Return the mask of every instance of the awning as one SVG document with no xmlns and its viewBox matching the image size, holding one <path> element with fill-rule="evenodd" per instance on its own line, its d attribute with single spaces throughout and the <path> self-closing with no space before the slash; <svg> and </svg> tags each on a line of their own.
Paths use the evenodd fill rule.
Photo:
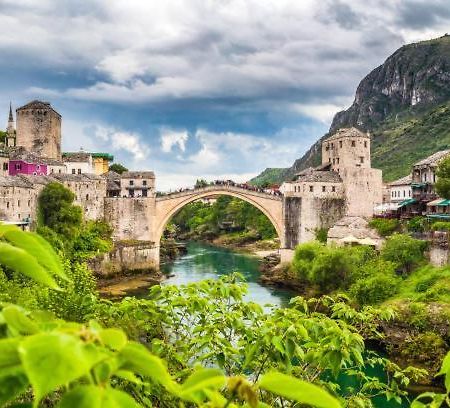
<svg viewBox="0 0 450 408">
<path fill-rule="evenodd" d="M 440 204 L 443 200 L 442 198 L 437 198 L 439 199 L 436 199 L 426 204 L 428 206 L 435 206 Z"/>
<path fill-rule="evenodd" d="M 434 219 L 450 219 L 450 214 L 431 214 L 427 215 L 427 218 Z"/>
<path fill-rule="evenodd" d="M 438 204 L 436 205 L 441 206 L 445 206 L 450 205 L 450 200 L 446 199 L 444 200 L 443 200 Z"/>
<path fill-rule="evenodd" d="M 417 202 L 417 200 L 413 198 L 409 198 L 411 199 L 407 199 L 399 203 L 398 208 L 412 204 Z"/>
<path fill-rule="evenodd" d="M 424 187 L 428 184 L 426 183 L 411 183 L 411 187 L 418 188 Z"/>
</svg>

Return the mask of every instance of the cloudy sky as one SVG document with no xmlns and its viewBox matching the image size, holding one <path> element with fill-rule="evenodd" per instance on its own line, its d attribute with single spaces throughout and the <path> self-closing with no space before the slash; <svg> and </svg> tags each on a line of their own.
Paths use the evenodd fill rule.
<svg viewBox="0 0 450 408">
<path fill-rule="evenodd" d="M 15 108 L 32 99 L 48 100 L 63 116 L 63 148 L 67 151 L 80 149 L 111 152 L 117 160 L 131 169 L 151 169 L 156 172 L 159 189 L 164 190 L 192 184 L 197 177 L 247 180 L 267 167 L 287 167 L 328 129 L 333 114 L 351 104 L 356 86 L 363 77 L 403 44 L 439 36 L 450 30 L 450 2 L 446 0 L 162 0 L 0 0 L 0 105 L 6 121 L 9 100 Z"/>
</svg>

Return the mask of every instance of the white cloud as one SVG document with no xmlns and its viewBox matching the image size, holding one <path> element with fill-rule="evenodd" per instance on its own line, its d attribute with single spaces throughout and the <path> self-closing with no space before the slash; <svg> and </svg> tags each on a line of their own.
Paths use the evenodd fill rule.
<svg viewBox="0 0 450 408">
<path fill-rule="evenodd" d="M 134 132 L 129 132 L 110 127 L 96 125 L 94 128 L 95 137 L 105 145 L 109 146 L 113 152 L 125 151 L 131 155 L 135 162 L 141 162 L 149 158 L 150 148 L 146 143 L 142 141 L 142 137 L 138 134 Z"/>
<path fill-rule="evenodd" d="M 328 104 L 294 104 L 290 107 L 295 111 L 322 122 L 326 124 L 330 123 L 333 117 L 337 112 L 345 109 L 345 105 L 341 105 L 341 106 L 333 104 Z"/>
<path fill-rule="evenodd" d="M 189 136 L 187 130 L 181 131 L 176 131 L 169 129 L 165 128 L 161 130 L 161 137 L 160 135 L 161 143 L 161 150 L 166 153 L 168 153 L 172 151 L 174 147 L 178 146 L 178 147 L 183 153 L 185 150 L 187 141 Z"/>
</svg>

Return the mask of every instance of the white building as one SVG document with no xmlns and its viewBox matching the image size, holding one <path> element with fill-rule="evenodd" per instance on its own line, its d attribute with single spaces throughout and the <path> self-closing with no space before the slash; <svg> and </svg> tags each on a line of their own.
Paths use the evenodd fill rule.
<svg viewBox="0 0 450 408">
<path fill-rule="evenodd" d="M 411 186 L 412 182 L 412 177 L 413 176 L 409 175 L 389 183 L 389 188 L 390 202 L 394 203 L 398 203 L 403 201 L 412 197 L 412 190 Z"/>
<path fill-rule="evenodd" d="M 94 170 L 92 156 L 91 154 L 86 152 L 81 151 L 79 152 L 67 153 L 63 153 L 63 162 L 67 169 L 67 174 L 93 174 Z"/>
</svg>

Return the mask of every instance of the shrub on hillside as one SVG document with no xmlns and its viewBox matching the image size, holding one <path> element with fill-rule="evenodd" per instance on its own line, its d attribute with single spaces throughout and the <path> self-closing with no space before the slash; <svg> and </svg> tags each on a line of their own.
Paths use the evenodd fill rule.
<svg viewBox="0 0 450 408">
<path fill-rule="evenodd" d="M 446 221 L 435 221 L 431 226 L 431 230 L 434 231 L 450 231 L 450 222 Z"/>
<path fill-rule="evenodd" d="M 424 232 L 427 226 L 427 221 L 425 217 L 417 216 L 410 219 L 407 223 L 407 230 L 410 232 Z"/>
<path fill-rule="evenodd" d="M 370 227 L 376 230 L 382 236 L 389 236 L 399 228 L 399 221 L 395 219 L 394 219 L 373 218 L 369 223 L 369 227 Z"/>
<path fill-rule="evenodd" d="M 325 248 L 321 243 L 317 242 L 309 242 L 297 246 L 294 255 L 292 263 L 291 268 L 298 278 L 305 280 L 310 280 L 310 273 L 313 261 L 319 254 L 321 252 L 325 250 Z"/>
<path fill-rule="evenodd" d="M 395 295 L 398 291 L 400 280 L 398 277 L 388 274 L 380 273 L 357 281 L 351 286 L 349 291 L 351 296 L 361 305 L 376 304 L 381 302 Z"/>
<path fill-rule="evenodd" d="M 397 265 L 398 270 L 404 273 L 406 272 L 410 272 L 414 266 L 424 260 L 424 252 L 427 246 L 426 242 L 421 240 L 415 239 L 408 235 L 404 234 L 394 234 L 386 240 L 382 248 L 381 253 L 382 259 L 393 262 Z"/>
</svg>

